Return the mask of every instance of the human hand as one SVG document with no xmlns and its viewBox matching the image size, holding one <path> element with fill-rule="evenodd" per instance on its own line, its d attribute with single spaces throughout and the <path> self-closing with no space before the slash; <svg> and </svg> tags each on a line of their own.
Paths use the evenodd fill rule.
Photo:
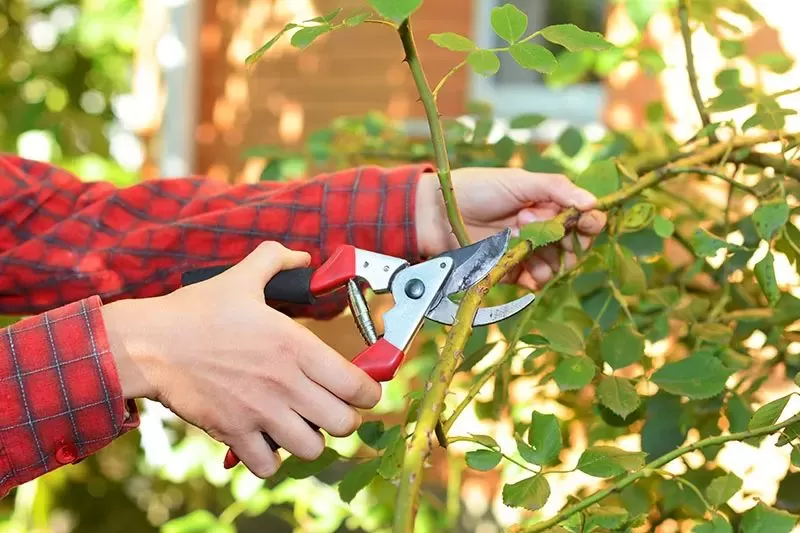
<svg viewBox="0 0 800 533">
<path fill-rule="evenodd" d="M 476 242 L 506 228 L 512 228 L 513 235 L 518 235 L 519 228 L 535 221 L 550 220 L 567 207 L 574 207 L 582 212 L 575 228 L 582 249 L 587 249 L 606 224 L 606 214 L 594 209 L 597 200 L 591 193 L 577 186 L 563 175 L 534 173 L 516 168 L 457 168 L 452 171 L 452 181 L 457 202 L 470 238 Z M 451 231 L 437 177 L 432 172 L 421 175 L 416 198 L 416 225 L 419 250 L 423 256 L 436 255 L 459 246 Z M 559 242 L 538 249 L 509 275 L 509 279 L 531 290 L 539 289 L 560 270 L 562 252 L 565 266 L 569 268 L 577 261 L 570 232 Z"/>
<path fill-rule="evenodd" d="M 264 285 L 280 270 L 309 266 L 308 253 L 292 251 L 275 242 L 263 243 L 240 263 L 211 279 L 157 298 L 118 301 L 104 306 L 103 313 L 125 398 L 146 397 L 159 401 L 182 418 L 229 446 L 253 474 L 263 478 L 275 474 L 281 458 L 268 447 L 260 432 L 267 433 L 288 452 L 308 461 L 319 457 L 324 448 L 324 437 L 300 417 L 305 418 L 336 437 L 351 435 L 359 426 L 362 418 L 354 407 L 371 409 L 380 400 L 381 386 L 300 324 L 264 304 Z"/>
</svg>

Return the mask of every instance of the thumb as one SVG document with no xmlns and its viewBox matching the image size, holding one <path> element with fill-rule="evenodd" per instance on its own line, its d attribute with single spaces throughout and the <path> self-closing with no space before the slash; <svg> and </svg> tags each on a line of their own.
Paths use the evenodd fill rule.
<svg viewBox="0 0 800 533">
<path fill-rule="evenodd" d="M 290 269 L 307 267 L 310 263 L 310 254 L 303 251 L 293 251 L 274 241 L 265 241 L 260 244 L 249 254 L 229 271 L 235 271 L 235 275 L 240 275 L 263 286 L 280 271 Z"/>
</svg>

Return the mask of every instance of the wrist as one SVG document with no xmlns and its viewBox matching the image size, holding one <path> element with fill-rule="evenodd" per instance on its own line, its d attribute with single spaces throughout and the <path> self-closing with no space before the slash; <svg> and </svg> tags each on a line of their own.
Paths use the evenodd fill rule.
<svg viewBox="0 0 800 533">
<path fill-rule="evenodd" d="M 107 333 L 111 353 L 115 363 L 123 397 L 127 399 L 144 398 L 157 399 L 158 393 L 154 378 L 159 360 L 163 359 L 164 350 L 163 333 L 166 322 L 159 311 L 159 305 L 155 302 L 157 298 L 148 299 L 122 300 L 104 305 L 101 310 Z"/>
</svg>

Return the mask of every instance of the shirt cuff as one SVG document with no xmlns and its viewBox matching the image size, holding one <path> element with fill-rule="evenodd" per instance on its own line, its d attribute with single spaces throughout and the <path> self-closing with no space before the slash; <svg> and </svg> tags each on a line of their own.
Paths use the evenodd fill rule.
<svg viewBox="0 0 800 533">
<path fill-rule="evenodd" d="M 77 462 L 96 452 L 123 434 L 138 426 L 139 416 L 135 401 L 123 399 L 120 383 L 100 310 L 102 303 L 98 296 L 93 296 L 39 315 L 21 320 L 5 329 L 0 340 L 0 498 L 12 488 L 64 465 Z"/>
</svg>

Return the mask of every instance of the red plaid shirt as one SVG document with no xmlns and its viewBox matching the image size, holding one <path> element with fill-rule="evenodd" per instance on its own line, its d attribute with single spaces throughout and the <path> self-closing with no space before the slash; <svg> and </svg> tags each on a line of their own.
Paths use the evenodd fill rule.
<svg viewBox="0 0 800 533">
<path fill-rule="evenodd" d="M 135 401 L 123 398 L 100 310 L 103 301 L 161 295 L 180 287 L 180 274 L 187 269 L 240 260 L 265 239 L 312 254 L 312 265 L 319 265 L 341 242 L 418 262 L 414 217 L 416 180 L 426 166 L 407 166 L 388 170 L 366 167 L 320 176 L 307 181 L 232 185 L 201 178 L 164 179 L 119 189 L 106 182 L 87 183 L 48 164 L 0 154 L 0 315 L 35 315 L 0 330 L 0 498 L 13 487 L 59 467 L 83 459 L 139 424 Z M 286 313 L 319 318 L 333 317 L 347 304 L 340 293 L 316 308 L 286 308 Z"/>
</svg>

